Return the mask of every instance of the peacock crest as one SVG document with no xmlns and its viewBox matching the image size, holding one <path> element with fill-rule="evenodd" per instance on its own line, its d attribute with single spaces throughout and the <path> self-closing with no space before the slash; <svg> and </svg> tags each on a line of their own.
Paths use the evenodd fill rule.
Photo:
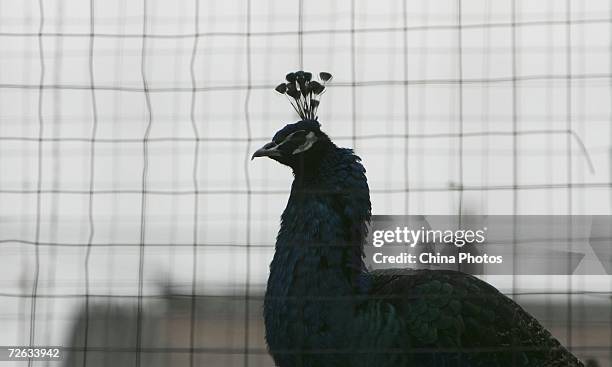
<svg viewBox="0 0 612 367">
<path fill-rule="evenodd" d="M 312 72 L 300 71 L 288 73 L 286 76 L 286 82 L 280 83 L 275 89 L 278 93 L 286 95 L 290 103 L 302 120 L 317 120 L 317 110 L 320 103 L 320 99 L 325 90 L 325 84 L 332 79 L 332 75 L 327 72 L 320 72 L 319 75 L 320 82 L 312 79 Z"/>
</svg>

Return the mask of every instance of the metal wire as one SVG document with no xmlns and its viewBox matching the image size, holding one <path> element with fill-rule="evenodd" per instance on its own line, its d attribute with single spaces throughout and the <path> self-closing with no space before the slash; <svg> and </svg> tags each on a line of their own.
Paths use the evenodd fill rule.
<svg viewBox="0 0 612 367">
<path fill-rule="evenodd" d="M 96 365 L 96 352 L 133 353 L 135 366 L 147 364 L 146 354 L 186 354 L 190 366 L 200 365 L 206 355 L 239 355 L 240 361 L 224 360 L 227 364 L 260 365 L 268 363 L 258 317 L 267 264 L 272 250 L 278 207 L 290 189 L 283 177 L 265 186 L 248 159 L 257 144 L 267 141 L 290 117 L 280 107 L 265 115 L 274 121 L 263 121 L 259 113 L 264 100 L 272 99 L 275 80 L 291 69 L 322 67 L 332 58 L 345 69 L 334 70 L 333 99 L 327 113 L 337 119 L 327 125 L 337 143 L 354 147 L 367 163 L 375 208 L 401 213 L 419 213 L 428 209 L 462 215 L 469 210 L 478 194 L 486 208 L 508 193 L 512 204 L 503 207 L 508 213 L 522 214 L 530 195 L 564 197 L 562 207 L 552 203 L 541 212 L 564 214 L 581 212 L 576 202 L 592 196 L 612 195 L 609 158 L 595 148 L 612 146 L 611 128 L 612 114 L 605 108 L 590 112 L 576 104 L 577 97 L 597 99 L 596 93 L 612 93 L 612 61 L 606 70 L 576 67 L 587 57 L 612 60 L 612 40 L 605 34 L 606 47 L 580 43 L 576 33 L 587 27 L 612 27 L 612 12 L 581 12 L 568 0 L 560 17 L 549 2 L 544 18 L 528 18 L 521 2 L 512 1 L 502 20 L 492 14 L 491 5 L 476 11 L 483 19 L 472 20 L 470 5 L 458 0 L 443 21 L 426 1 L 417 5 L 403 2 L 384 15 L 384 22 L 368 26 L 369 8 L 356 0 L 340 5 L 329 26 L 321 26 L 316 4 L 295 0 L 288 12 L 276 1 L 267 6 L 281 9 L 267 27 L 260 23 L 260 3 L 249 1 L 229 16 L 211 2 L 189 1 L 181 5 L 177 23 L 161 24 L 156 0 L 144 0 L 135 15 L 118 12 L 126 29 L 110 32 L 103 2 L 91 0 L 85 13 L 67 14 L 71 10 L 59 5 L 56 14 L 40 0 L 36 11 L 26 8 L 21 18 L 0 12 L 0 41 L 12 46 L 18 42 L 27 50 L 17 57 L 10 51 L 0 57 L 0 62 L 20 61 L 24 77 L 17 81 L 15 69 L 0 67 L 0 103 L 9 110 L 16 97 L 23 108 L 18 117 L 0 110 L 0 204 L 0 248 L 7 269 L 21 257 L 23 286 L 8 269 L 0 290 L 0 317 L 19 311 L 22 318 L 0 336 L 17 344 L 42 345 L 70 339 L 68 349 L 81 352 L 78 365 Z M 612 360 L 612 333 L 598 345 L 579 344 L 582 296 L 605 300 L 610 291 L 584 291 L 568 276 L 564 290 L 524 291 L 520 279 L 513 276 L 508 294 L 521 302 L 563 297 L 565 344 L 574 351 Z M 149 341 L 149 307 L 169 300 L 188 299 L 186 340 L 162 346 Z M 134 302 L 129 346 L 98 345 L 99 321 L 113 312 L 99 306 Z M 227 332 L 225 345 L 213 345 L 202 332 L 208 325 L 204 311 L 215 292 L 242 307 L 227 323 L 241 329 Z M 113 67 L 103 61 L 109 42 L 116 42 L 109 52 L 119 60 L 126 51 L 137 56 L 136 84 L 125 73 L 115 69 L 115 81 L 97 76 Z M 525 161 L 541 153 L 565 175 L 551 175 L 547 181 L 525 179 Z M 521 71 L 522 57 L 545 55 L 551 59 L 562 54 L 563 70 Z M 164 270 L 177 290 L 152 291 L 150 276 L 159 266 L 162 251 L 173 256 Z M 479 178 L 472 167 L 479 157 L 491 163 L 493 154 L 506 158 L 510 174 L 498 180 L 484 165 Z M 220 281 L 211 269 L 223 270 L 212 251 L 232 252 L 238 275 Z M 524 32 L 560 32 L 565 38 L 545 48 L 527 45 Z M 530 114 L 524 99 L 543 87 L 550 91 L 545 114 Z M 177 66 L 171 83 L 157 82 L 166 69 L 158 66 L 171 53 L 189 61 Z M 62 70 L 60 60 L 83 52 L 84 80 L 60 77 L 79 73 L 76 69 Z M 189 173 L 183 177 L 160 178 L 158 170 L 168 155 Z M 474 91 L 483 92 L 482 100 L 494 104 L 496 91 L 509 91 L 508 111 L 499 111 L 474 98 Z M 118 167 L 109 169 L 108 156 L 118 165 L 132 158 L 139 159 L 127 169 L 140 177 L 124 185 Z M 108 95 L 126 105 L 138 97 L 141 109 L 128 115 L 116 104 L 109 119 Z M 385 167 L 400 167 L 391 182 L 381 183 L 377 168 L 384 159 Z M 227 219 L 236 233 L 203 233 L 201 227 L 220 232 L 218 216 Z M 535 138 L 550 139 L 543 152 L 523 151 Z M 13 158 L 20 157 L 24 172 L 33 167 L 31 174 L 7 174 Z M 86 93 L 84 112 L 75 115 L 62 101 L 79 106 L 78 93 Z M 471 69 L 472 56 L 481 56 L 486 67 L 478 76 Z M 172 95 L 177 112 L 171 117 L 163 115 L 164 102 Z M 508 47 L 492 43 L 493 32 L 507 32 Z M 431 73 L 442 57 L 448 59 L 450 73 Z M 510 72 L 494 73 L 496 55 L 501 55 Z M 106 236 L 106 216 L 124 230 Z M 74 263 L 78 265 L 68 281 L 57 273 Z M 132 250 L 137 262 L 125 265 L 119 257 Z M 390 91 L 389 111 L 385 112 L 380 90 Z M 554 89 L 564 92 L 563 104 L 550 101 Z M 67 224 L 86 234 L 82 238 L 59 228 Z M 446 171 L 446 180 L 430 180 L 434 169 Z M 488 41 L 484 47 L 473 46 L 473 33 Z M 512 143 L 505 152 L 495 148 L 499 139 Z M 386 132 L 379 120 L 403 127 Z M 221 149 L 234 160 L 216 162 Z M 168 244 L 155 236 L 173 232 Z M 34 126 L 29 125 L 28 111 L 35 111 Z M 241 25 L 232 29 L 221 25 L 234 21 Z M 551 140 L 564 139 L 555 152 Z M 169 215 L 161 202 L 173 202 Z M 121 204 L 139 212 L 124 214 Z M 68 160 L 82 157 L 82 168 Z M 70 165 L 75 175 L 61 176 Z M 69 308 L 70 324 L 61 321 Z M 37 29 L 13 25 L 35 23 Z M 269 65 L 261 61 L 260 55 L 267 54 Z M 227 287 L 219 293 L 215 281 Z M 392 64 L 388 73 L 377 72 Z M 23 126 L 14 130 L 13 119 Z M 552 305 L 545 313 L 555 315 Z M 72 47 L 56 46 L 65 41 Z M 201 70 L 205 64 L 215 71 Z M 71 307 L 60 306 L 69 299 Z"/>
</svg>

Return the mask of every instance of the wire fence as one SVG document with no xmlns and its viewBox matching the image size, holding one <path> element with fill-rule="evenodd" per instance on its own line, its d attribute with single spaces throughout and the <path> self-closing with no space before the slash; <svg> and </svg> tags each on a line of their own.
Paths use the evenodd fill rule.
<svg viewBox="0 0 612 367">
<path fill-rule="evenodd" d="M 273 365 L 265 350 L 260 307 L 278 224 L 290 188 L 291 174 L 272 163 L 250 162 L 251 152 L 296 116 L 272 90 L 286 72 L 298 69 L 333 72 L 334 78 L 319 113 L 323 128 L 338 145 L 354 147 L 367 167 L 374 214 L 612 214 L 612 7 L 605 1 L 420 1 L 402 2 L 252 1 L 96 1 L 71 3 L 38 1 L 0 4 L 0 204 L 0 319 L 0 345 L 63 345 L 76 351 L 64 365 Z M 524 305 L 576 354 L 610 364 L 612 350 L 610 298 L 612 279 L 606 275 L 589 277 L 484 277 Z M 27 365 L 46 365 L 54 362 L 31 362 Z"/>
</svg>

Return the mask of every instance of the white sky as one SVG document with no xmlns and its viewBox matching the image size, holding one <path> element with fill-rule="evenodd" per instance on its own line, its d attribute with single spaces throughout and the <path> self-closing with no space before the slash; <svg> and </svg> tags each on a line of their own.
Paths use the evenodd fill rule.
<svg viewBox="0 0 612 367">
<path fill-rule="evenodd" d="M 303 62 L 306 70 L 331 72 L 335 79 L 323 99 L 319 115 L 324 128 L 339 145 L 352 146 L 352 135 L 358 138 L 355 148 L 367 167 L 374 214 L 457 214 L 460 194 L 447 188 L 464 182 L 463 206 L 466 213 L 493 214 L 612 214 L 611 177 L 612 136 L 610 102 L 610 6 L 608 1 L 571 1 L 569 64 L 565 1 L 516 1 L 514 45 L 510 1 L 462 1 L 461 22 L 465 26 L 459 39 L 456 1 L 407 1 L 406 18 L 400 1 L 355 2 L 354 28 L 359 31 L 352 35 L 350 2 L 304 1 L 303 16 Z M 132 295 L 137 291 L 139 252 L 138 245 L 141 227 L 142 145 L 149 114 L 142 89 L 141 61 L 143 2 L 95 1 L 95 18 L 92 71 L 90 67 L 90 3 L 78 1 L 44 1 L 43 51 L 44 85 L 41 110 L 38 104 L 41 71 L 38 33 L 40 17 L 37 1 L 0 2 L 0 176 L 0 292 L 10 294 L 30 293 L 35 265 L 34 246 L 9 240 L 35 241 L 39 112 L 43 120 L 42 190 L 70 190 L 73 194 L 42 194 L 40 242 L 87 243 L 89 235 L 89 191 L 91 130 L 93 121 L 90 71 L 94 77 L 97 126 L 93 181 L 95 191 L 121 190 L 123 194 L 96 194 L 93 201 L 94 244 L 119 244 L 112 247 L 94 247 L 90 259 L 90 292 Z M 289 72 L 299 68 L 298 1 L 251 1 L 250 56 L 247 60 L 246 6 L 242 1 L 200 1 L 199 33 L 194 66 L 196 86 L 194 118 L 200 137 L 220 139 L 199 143 L 197 177 L 200 189 L 197 242 L 225 246 L 199 247 L 197 278 L 200 293 L 240 292 L 246 279 L 247 179 L 253 192 L 250 231 L 250 278 L 255 290 L 264 285 L 280 214 L 286 202 L 291 178 L 289 170 L 262 159 L 244 166 L 246 157 L 285 124 L 296 120 L 288 103 L 271 89 Z M 149 0 L 147 34 L 187 36 L 147 38 L 144 66 L 152 107 L 150 138 L 158 140 L 149 144 L 146 187 L 156 193 L 147 196 L 145 243 L 151 245 L 145 249 L 145 293 L 158 292 L 157 283 L 169 280 L 186 293 L 192 287 L 192 248 L 193 234 L 193 197 L 194 137 L 190 116 L 192 98 L 190 65 L 194 44 L 194 2 Z M 86 247 L 39 247 L 39 292 L 43 294 L 84 293 Z M 519 289 L 567 289 L 568 280 L 518 277 L 513 285 Z M 609 276 L 588 280 L 573 278 L 572 289 L 611 290 Z M 0 316 L 13 321 L 20 305 L 17 298 L 0 297 Z M 42 301 L 38 311 L 72 310 L 73 300 Z M 0 334 L 0 344 L 14 344 L 17 324 Z M 472 136 L 468 134 L 513 132 L 513 125 L 519 133 L 514 150 L 512 135 Z M 583 142 L 595 168 L 592 174 L 577 139 Z M 466 133 L 462 150 L 459 139 L 433 135 Z M 490 278 L 497 286 L 510 287 L 508 277 Z M 356 82 L 376 85 L 349 87 L 354 73 Z M 250 68 L 252 89 L 245 109 Z M 513 185 L 531 185 L 532 189 L 512 190 Z M 565 187 L 569 182 L 577 184 L 570 195 Z M 185 193 L 180 195 L 163 194 L 176 189 Z"/>
</svg>

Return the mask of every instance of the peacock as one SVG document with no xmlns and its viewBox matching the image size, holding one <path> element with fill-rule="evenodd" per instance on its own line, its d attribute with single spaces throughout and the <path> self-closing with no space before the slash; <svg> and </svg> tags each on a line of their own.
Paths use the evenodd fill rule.
<svg viewBox="0 0 612 367">
<path fill-rule="evenodd" d="M 584 366 L 581 362 L 565 348 L 533 317 L 512 300 L 487 283 L 471 275 L 455 271 L 397 269 L 380 271 L 367 271 L 363 261 L 363 248 L 371 215 L 371 207 L 366 172 L 359 157 L 350 149 L 338 147 L 322 130 L 317 115 L 320 99 L 332 77 L 331 73 L 321 72 L 317 82 L 309 72 L 299 71 L 287 74 L 286 81 L 276 86 L 276 91 L 286 96 L 301 120 L 285 126 L 275 134 L 271 141 L 255 152 L 252 157 L 268 157 L 292 169 L 294 177 L 287 205 L 282 215 L 264 300 L 265 336 L 269 351 L 279 367 L 428 366 L 557 366 L 561 367 Z"/>
</svg>

